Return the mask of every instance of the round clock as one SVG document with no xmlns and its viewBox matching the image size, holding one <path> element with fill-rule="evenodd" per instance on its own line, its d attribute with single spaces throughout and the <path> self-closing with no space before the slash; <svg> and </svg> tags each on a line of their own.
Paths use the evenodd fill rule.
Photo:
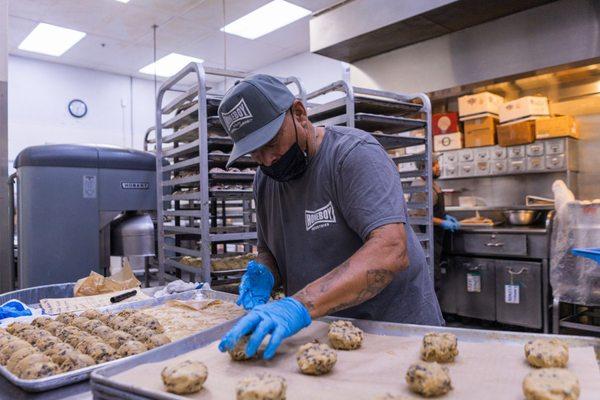
<svg viewBox="0 0 600 400">
<path fill-rule="evenodd" d="M 74 99 L 69 102 L 68 107 L 69 112 L 72 116 L 77 118 L 81 118 L 87 114 L 87 106 L 85 102 L 79 99 Z"/>
</svg>

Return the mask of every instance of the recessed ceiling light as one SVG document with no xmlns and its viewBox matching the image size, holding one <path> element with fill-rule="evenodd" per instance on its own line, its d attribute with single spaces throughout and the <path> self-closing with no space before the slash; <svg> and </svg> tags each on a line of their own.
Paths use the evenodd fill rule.
<svg viewBox="0 0 600 400">
<path fill-rule="evenodd" d="M 127 3 L 131 0 L 115 0 L 122 3 Z"/>
<path fill-rule="evenodd" d="M 140 69 L 139 72 L 152 75 L 156 74 L 157 76 L 166 77 L 170 77 L 179 71 L 188 64 L 192 62 L 202 63 L 204 60 L 197 58 L 174 53 L 172 53 Z"/>
<path fill-rule="evenodd" d="M 228 33 L 250 39 L 255 39 L 280 28 L 306 16 L 312 13 L 309 10 L 283 0 L 275 0 L 267 4 L 236 20 L 228 24 L 219 30 Z"/>
<path fill-rule="evenodd" d="M 78 31 L 44 23 L 39 23 L 33 30 L 21 43 L 18 47 L 21 50 L 39 53 L 54 56 L 60 56 L 86 36 L 86 33 Z"/>
</svg>

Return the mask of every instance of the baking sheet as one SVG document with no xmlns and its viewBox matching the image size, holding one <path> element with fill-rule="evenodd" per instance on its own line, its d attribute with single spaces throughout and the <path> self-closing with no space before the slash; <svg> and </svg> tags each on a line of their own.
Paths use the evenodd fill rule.
<svg viewBox="0 0 600 400">
<path fill-rule="evenodd" d="M 371 399 L 375 396 L 386 393 L 410 395 L 403 376 L 409 365 L 418 360 L 421 336 L 383 336 L 367 334 L 362 348 L 356 351 L 338 351 L 338 362 L 330 374 L 318 377 L 306 376 L 298 372 L 294 354 L 299 346 L 315 339 L 326 343 L 327 324 L 315 321 L 311 326 L 283 343 L 273 361 L 256 360 L 243 362 L 232 362 L 227 354 L 220 353 L 217 348 L 218 340 L 207 346 L 165 361 L 143 364 L 115 375 L 111 379 L 120 386 L 129 386 L 133 392 L 156 398 L 184 398 L 208 400 L 230 399 L 235 397 L 235 385 L 242 377 L 258 372 L 267 372 L 284 377 L 288 384 L 287 400 L 313 398 L 342 399 Z M 529 367 L 524 358 L 522 344 L 497 341 L 481 342 L 468 342 L 459 340 L 459 354 L 454 363 L 448 364 L 454 388 L 443 399 L 522 399 L 522 380 L 533 368 Z M 173 364 L 184 359 L 194 359 L 202 361 L 208 366 L 209 376 L 204 388 L 198 393 L 183 397 L 167 393 L 163 389 L 160 372 L 164 366 Z M 600 373 L 593 346 L 583 347 L 571 347 L 568 369 L 578 376 L 581 388 L 581 400 L 597 399 L 600 392 Z"/>
</svg>

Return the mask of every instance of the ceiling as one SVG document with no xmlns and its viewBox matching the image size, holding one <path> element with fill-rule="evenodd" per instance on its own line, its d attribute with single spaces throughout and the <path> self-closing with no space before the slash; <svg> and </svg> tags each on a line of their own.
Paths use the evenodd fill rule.
<svg viewBox="0 0 600 400">
<path fill-rule="evenodd" d="M 220 32 L 220 28 L 265 4 L 271 0 L 131 0 L 125 4 L 112 0 L 9 0 L 9 53 L 17 55 L 128 75 L 148 78 L 148 75 L 141 74 L 137 71 L 153 61 L 153 25 L 157 24 L 157 59 L 173 52 L 204 59 L 207 66 L 245 71 L 252 71 L 277 61 L 309 50 L 309 16 L 254 40 L 250 40 Z M 40 21 L 85 32 L 87 36 L 60 57 L 51 57 L 19 50 L 18 45 Z M 287 0 L 314 12 L 339 2 L 339 0 Z"/>
</svg>

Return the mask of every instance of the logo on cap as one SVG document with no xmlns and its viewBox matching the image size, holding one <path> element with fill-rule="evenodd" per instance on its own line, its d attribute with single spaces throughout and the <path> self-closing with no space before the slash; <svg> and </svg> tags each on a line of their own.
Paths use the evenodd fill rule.
<svg viewBox="0 0 600 400">
<path fill-rule="evenodd" d="M 221 116 L 226 126 L 228 132 L 232 133 L 248 123 L 250 123 L 253 118 L 253 116 L 246 104 L 244 99 L 242 98 L 230 111 L 222 113 Z"/>
</svg>

